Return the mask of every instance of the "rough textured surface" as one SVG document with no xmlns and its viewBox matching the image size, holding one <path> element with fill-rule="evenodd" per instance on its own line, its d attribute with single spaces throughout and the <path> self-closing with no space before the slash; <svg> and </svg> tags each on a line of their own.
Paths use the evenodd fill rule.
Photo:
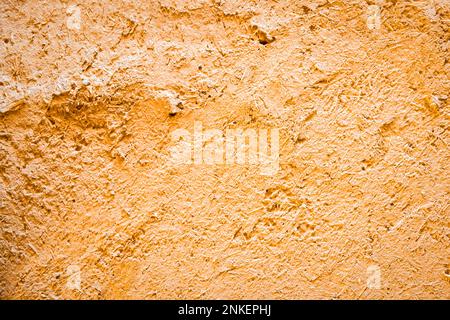
<svg viewBox="0 0 450 320">
<path fill-rule="evenodd" d="M 450 298 L 449 150 L 448 143 L 450 76 L 450 4 L 448 0 L 422 1 L 232 1 L 228 0 L 94 1 L 37 1 L 9 0 L 0 2 L 0 227 L 0 298 L 143 298 L 147 299 L 170 298 L 362 298 Z M 172 165 L 169 161 L 170 132 L 178 128 L 191 129 L 195 120 L 212 129 L 280 127 L 281 169 L 274 177 L 261 176 L 253 166 Z M 377 266 L 381 274 L 381 289 L 366 286 L 370 266 Z"/>
</svg>

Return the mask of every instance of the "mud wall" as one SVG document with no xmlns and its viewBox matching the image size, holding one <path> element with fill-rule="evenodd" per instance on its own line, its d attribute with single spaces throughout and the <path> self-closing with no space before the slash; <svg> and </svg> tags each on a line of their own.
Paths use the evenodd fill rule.
<svg viewBox="0 0 450 320">
<path fill-rule="evenodd" d="M 10 0 L 0 2 L 0 297 L 42 299 L 92 298 L 287 299 L 312 298 L 389 299 L 450 298 L 449 203 L 449 174 L 450 4 L 447 0 L 423 1 L 232 1 L 228 0 L 94 1 L 34 1 Z M 195 121 L 210 130 L 279 128 L 279 171 L 263 176 L 253 164 L 182 164 L 171 162 L 172 132 L 181 128 L 193 133 Z"/>
</svg>

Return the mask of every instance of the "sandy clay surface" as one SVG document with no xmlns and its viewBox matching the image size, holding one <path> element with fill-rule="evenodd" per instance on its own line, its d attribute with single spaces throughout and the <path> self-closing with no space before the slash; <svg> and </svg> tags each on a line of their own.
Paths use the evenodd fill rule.
<svg viewBox="0 0 450 320">
<path fill-rule="evenodd" d="M 228 0 L 72 1 L 2 0 L 0 10 L 0 298 L 63 299 L 154 299 L 177 298 L 202 299 L 293 299 L 310 298 L 333 299 L 450 299 L 449 196 L 450 0 L 421 1 L 390 0 L 380 1 L 287 0 L 259 1 Z M 274 175 L 263 175 L 254 164 L 181 164 L 170 161 L 174 129 L 193 130 L 196 121 L 206 129 L 255 128 L 279 128 L 279 169 Z"/>
</svg>

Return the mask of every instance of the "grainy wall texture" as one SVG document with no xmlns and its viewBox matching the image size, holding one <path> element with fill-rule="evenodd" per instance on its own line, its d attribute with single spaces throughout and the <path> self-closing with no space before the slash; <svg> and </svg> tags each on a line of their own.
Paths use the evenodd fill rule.
<svg viewBox="0 0 450 320">
<path fill-rule="evenodd" d="M 110 1 L 2 0 L 0 8 L 0 298 L 63 299 L 154 299 L 177 298 L 202 299 L 296 299 L 307 298 L 336 299 L 450 299 L 449 197 L 450 0 L 309 1 L 180 0 Z M 172 132 L 180 128 L 192 132 L 196 121 L 208 130 L 279 128 L 279 169 L 274 175 L 263 175 L 253 164 L 183 164 L 171 162 Z"/>
</svg>

